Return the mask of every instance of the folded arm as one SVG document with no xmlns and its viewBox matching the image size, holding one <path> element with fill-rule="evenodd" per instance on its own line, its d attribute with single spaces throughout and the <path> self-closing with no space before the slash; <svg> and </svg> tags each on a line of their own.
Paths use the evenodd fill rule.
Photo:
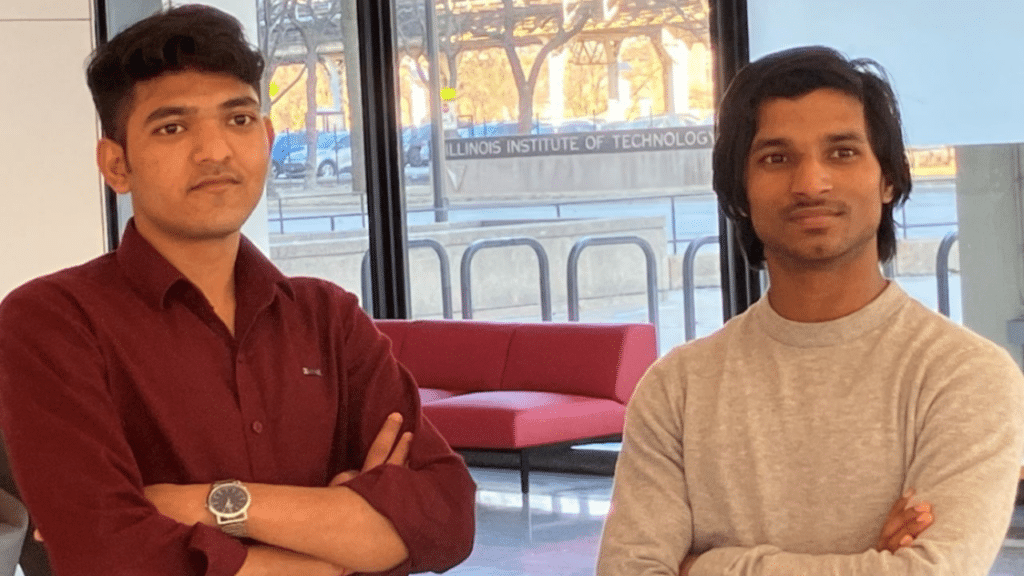
<svg viewBox="0 0 1024 576">
<path fill-rule="evenodd" d="M 358 307 L 353 304 L 331 314 L 335 317 L 344 317 L 340 365 L 346 367 L 342 387 L 348 400 L 340 407 L 336 460 L 332 465 L 335 478 L 328 487 L 296 487 L 246 483 L 253 495 L 247 530 L 252 539 L 292 550 L 356 571 L 386 571 L 390 574 L 447 570 L 468 556 L 473 543 L 475 487 L 461 458 L 453 451 L 420 411 L 418 390 L 409 373 L 394 360 L 389 342 Z M 177 486 L 147 487 L 147 495 L 163 513 L 185 524 L 196 523 L 213 524 L 214 520 L 204 507 L 209 485 Z M 166 491 L 163 498 L 155 490 Z M 175 503 L 187 502 L 183 509 Z"/>
<path fill-rule="evenodd" d="M 832 574 L 839 576 L 986 576 L 1004 539 L 1012 511 L 1018 481 L 1024 432 L 1020 415 L 1024 410 L 1024 384 L 1019 369 L 1010 361 L 980 365 L 970 361 L 971 351 L 964 351 L 964 358 L 952 358 L 949 366 L 941 367 L 942 378 L 933 375 L 931 384 L 922 391 L 915 451 L 905 481 L 917 489 L 918 497 L 930 503 L 935 520 L 917 539 L 895 551 L 873 549 L 857 554 L 795 554 L 770 545 L 714 548 L 697 557 L 690 567 L 688 576 L 803 576 L 807 574 Z"/>
<path fill-rule="evenodd" d="M 371 447 L 361 471 L 344 472 L 336 476 L 329 487 L 316 488 L 246 483 L 252 498 L 246 523 L 248 536 L 254 540 L 299 553 L 299 559 L 320 560 L 327 565 L 362 572 L 379 572 L 393 567 L 407 559 L 408 551 L 393 525 L 358 494 L 341 484 L 381 465 L 405 466 L 412 439 L 410 431 L 400 435 L 401 414 L 395 413 L 388 417 Z M 189 485 L 160 484 L 146 487 L 146 495 L 163 514 L 185 525 L 201 523 L 216 527 L 216 520 L 206 507 L 206 498 L 211 486 L 207 484 Z"/>
</svg>

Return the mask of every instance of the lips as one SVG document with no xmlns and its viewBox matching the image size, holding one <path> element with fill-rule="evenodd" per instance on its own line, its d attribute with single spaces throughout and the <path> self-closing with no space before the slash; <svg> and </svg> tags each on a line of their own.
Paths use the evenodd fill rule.
<svg viewBox="0 0 1024 576">
<path fill-rule="evenodd" d="M 231 185 L 235 185 L 240 183 L 239 179 L 233 177 L 229 177 L 219 176 L 221 177 L 206 178 L 191 186 L 189 189 L 193 191 L 208 188 L 213 188 Z"/>
<path fill-rule="evenodd" d="M 820 205 L 819 207 L 798 207 L 789 211 L 788 219 L 795 220 L 799 220 L 820 219 L 839 216 L 841 212 L 837 209 Z"/>
</svg>

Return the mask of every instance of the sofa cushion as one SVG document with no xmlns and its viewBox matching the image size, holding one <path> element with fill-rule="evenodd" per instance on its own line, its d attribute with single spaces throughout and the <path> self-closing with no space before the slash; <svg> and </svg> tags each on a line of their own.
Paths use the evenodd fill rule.
<svg viewBox="0 0 1024 576">
<path fill-rule="evenodd" d="M 439 400 L 456 396 L 465 392 L 459 391 L 454 391 L 431 388 L 426 388 L 420 387 L 419 392 L 421 404 L 425 404 Z"/>
<path fill-rule="evenodd" d="M 423 406 L 423 412 L 452 446 L 458 448 L 521 448 L 623 433 L 625 407 L 616 401 L 577 395 L 526 391 L 494 391 L 470 393 L 432 402 Z"/>
<path fill-rule="evenodd" d="M 511 338 L 516 325 L 454 320 L 411 321 L 406 332 L 399 360 L 413 375 L 420 387 L 446 390 L 473 391 L 495 390 L 499 389 Z"/>
<path fill-rule="evenodd" d="M 501 385 L 501 390 L 526 390 L 575 394 L 613 400 L 623 404 L 627 403 L 640 378 L 657 357 L 653 326 L 646 324 L 591 324 L 571 323 L 561 324 L 519 324 L 512 337 L 506 366 Z"/>
</svg>

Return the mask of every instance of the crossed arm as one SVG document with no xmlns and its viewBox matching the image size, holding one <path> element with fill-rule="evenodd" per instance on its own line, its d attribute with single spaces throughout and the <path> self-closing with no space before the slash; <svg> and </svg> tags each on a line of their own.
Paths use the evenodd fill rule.
<svg viewBox="0 0 1024 576">
<path fill-rule="evenodd" d="M 378 572 L 393 567 L 406 559 L 408 550 L 389 520 L 375 510 L 355 492 L 345 487 L 344 483 L 367 471 L 382 465 L 405 466 L 412 439 L 411 431 L 398 436 L 403 418 L 394 412 L 387 419 L 370 447 L 362 469 L 343 472 L 334 477 L 326 488 L 314 488 L 261 484 L 247 484 L 253 503 L 248 512 L 247 528 L 250 538 L 264 544 L 249 547 L 245 562 L 238 572 L 238 576 L 270 576 L 276 574 L 301 574 L 335 576 L 353 571 Z M 210 484 L 179 485 L 157 484 L 145 487 L 144 493 L 161 514 L 186 525 L 201 524 L 217 527 L 216 519 L 205 506 Z M 42 541 L 42 535 L 36 530 L 35 539 Z"/>
<path fill-rule="evenodd" d="M 882 528 L 875 549 L 880 552 L 887 551 L 894 553 L 901 548 L 909 547 L 917 537 L 925 531 L 934 521 L 931 505 L 924 501 L 910 507 L 910 502 L 916 492 L 912 488 L 894 503 Z M 688 554 L 684 559 L 680 567 L 680 576 L 689 576 L 690 569 L 700 556 L 699 554 Z"/>
<path fill-rule="evenodd" d="M 599 576 L 639 575 L 734 576 L 790 576 L 827 573 L 848 576 L 985 574 L 1005 533 L 1020 464 L 1020 374 L 1016 367 L 977 367 L 964 362 L 965 366 L 949 370 L 952 383 L 929 388 L 914 422 L 916 435 L 903 481 L 918 488 L 926 503 L 897 497 L 880 531 L 861 552 L 827 553 L 799 553 L 771 543 L 743 545 L 718 532 L 701 534 L 701 555 L 694 554 L 694 510 L 722 526 L 722 514 L 743 515 L 743 508 L 709 513 L 707 498 L 691 503 L 689 486 L 683 454 L 683 395 L 659 381 L 659 371 L 650 371 L 632 399 L 609 518 L 606 524 L 598 566 Z M 848 501 L 838 505 L 842 495 L 837 495 L 837 510 L 851 508 Z M 822 519 L 824 525 L 837 524 L 836 517 Z"/>
</svg>

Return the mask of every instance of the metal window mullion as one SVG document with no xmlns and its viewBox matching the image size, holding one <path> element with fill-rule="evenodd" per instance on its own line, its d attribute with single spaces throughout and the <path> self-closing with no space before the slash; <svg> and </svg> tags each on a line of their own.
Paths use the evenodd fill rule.
<svg viewBox="0 0 1024 576">
<path fill-rule="evenodd" d="M 366 174 L 366 185 L 373 317 L 378 318 L 408 318 L 410 313 L 408 280 L 407 239 L 397 112 L 397 79 L 393 41 L 393 6 L 391 0 L 355 0 L 358 31 L 358 43 Z"/>
<path fill-rule="evenodd" d="M 716 103 L 720 102 L 726 87 L 739 70 L 749 62 L 749 41 L 746 0 L 710 0 L 709 11 L 712 51 L 716 56 L 714 63 L 714 90 Z M 719 209 L 721 282 L 723 303 L 723 320 L 727 321 L 731 317 L 742 312 L 761 296 L 759 273 L 747 266 L 735 229 Z"/>
</svg>

